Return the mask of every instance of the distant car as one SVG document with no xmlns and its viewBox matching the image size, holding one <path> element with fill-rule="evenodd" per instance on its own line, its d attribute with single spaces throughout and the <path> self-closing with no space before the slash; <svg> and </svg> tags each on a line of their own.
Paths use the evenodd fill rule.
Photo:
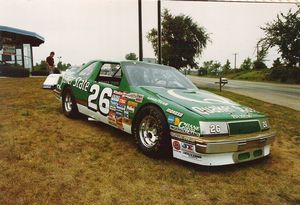
<svg viewBox="0 0 300 205">
<path fill-rule="evenodd" d="M 81 68 L 78 66 L 70 66 L 67 70 L 67 71 L 62 71 L 58 73 L 53 74 L 49 74 L 43 83 L 42 88 L 47 89 L 54 89 L 56 86 L 61 75 L 65 73 L 66 72 L 66 75 L 64 76 L 72 75 L 70 74 L 75 73 Z"/>
<path fill-rule="evenodd" d="M 197 88 L 182 74 L 174 68 L 161 65 L 132 61 L 116 62 L 96 60 L 86 64 L 75 72 L 67 72 L 62 75 L 54 91 L 62 102 L 63 113 L 68 117 L 75 117 L 80 113 L 86 115 L 91 119 L 105 123 L 129 133 L 133 134 L 141 151 L 150 156 L 157 156 L 172 153 L 175 158 L 201 165 L 211 166 L 233 164 L 257 159 L 269 155 L 270 151 L 270 146 L 274 139 L 275 135 L 270 129 L 267 117 L 263 114 L 252 109 L 238 104 L 228 99 Z"/>
</svg>

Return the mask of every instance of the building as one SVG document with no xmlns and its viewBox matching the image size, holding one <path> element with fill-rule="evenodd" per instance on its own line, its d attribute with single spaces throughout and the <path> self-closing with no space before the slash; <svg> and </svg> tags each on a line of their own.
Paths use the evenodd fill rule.
<svg viewBox="0 0 300 205">
<path fill-rule="evenodd" d="M 32 47 L 37 47 L 46 41 L 42 36 L 41 36 L 33 32 L 19 29 L 0 25 L 0 65 L 19 65 L 32 71 L 33 63 L 33 52 Z"/>
</svg>

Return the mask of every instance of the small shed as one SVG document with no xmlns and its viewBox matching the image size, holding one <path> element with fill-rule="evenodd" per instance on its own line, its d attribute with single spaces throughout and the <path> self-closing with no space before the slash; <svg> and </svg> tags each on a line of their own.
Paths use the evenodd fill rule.
<svg viewBox="0 0 300 205">
<path fill-rule="evenodd" d="M 34 32 L 19 29 L 0 25 L 0 66 L 3 65 L 12 64 L 19 65 L 32 71 L 33 63 L 33 52 L 32 47 L 37 47 L 44 43 L 45 39 L 41 36 Z"/>
</svg>

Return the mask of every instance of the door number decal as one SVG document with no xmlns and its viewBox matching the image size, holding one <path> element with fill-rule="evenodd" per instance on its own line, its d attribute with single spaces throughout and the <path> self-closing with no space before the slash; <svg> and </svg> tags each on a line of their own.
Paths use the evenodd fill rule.
<svg viewBox="0 0 300 205">
<path fill-rule="evenodd" d="M 110 99 L 112 95 L 112 89 L 108 87 L 105 88 L 100 92 L 100 87 L 98 84 L 94 84 L 90 87 L 90 91 L 91 95 L 89 95 L 88 100 L 88 108 L 93 110 L 96 111 L 100 111 L 101 114 L 105 116 L 107 116 L 109 112 Z M 99 98 L 98 102 L 97 104 L 97 100 Z M 99 94 L 99 92 L 100 93 L 100 97 Z"/>
</svg>

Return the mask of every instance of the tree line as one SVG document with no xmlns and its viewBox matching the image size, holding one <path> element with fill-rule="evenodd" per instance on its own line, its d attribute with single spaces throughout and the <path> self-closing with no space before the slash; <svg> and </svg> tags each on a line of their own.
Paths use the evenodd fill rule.
<svg viewBox="0 0 300 205">
<path fill-rule="evenodd" d="M 178 68 L 197 68 L 199 75 L 222 75 L 234 72 L 268 69 L 268 78 L 271 80 L 279 80 L 283 82 L 289 81 L 300 82 L 300 6 L 294 11 L 290 10 L 285 14 L 280 12 L 274 20 L 261 27 L 264 32 L 264 37 L 257 42 L 257 54 L 256 59 L 245 58 L 239 69 L 233 69 L 228 59 L 224 65 L 217 61 L 206 61 L 200 66 L 197 61 L 207 46 L 212 41 L 209 34 L 204 27 L 199 25 L 190 17 L 183 14 L 176 16 L 172 15 L 169 10 L 165 9 L 162 14 L 162 64 L 169 65 Z M 280 57 L 274 60 L 271 68 L 267 68 L 265 63 L 269 48 L 276 47 Z M 147 34 L 147 39 L 151 43 L 157 58 L 158 51 L 157 30 L 153 28 Z"/>
</svg>

